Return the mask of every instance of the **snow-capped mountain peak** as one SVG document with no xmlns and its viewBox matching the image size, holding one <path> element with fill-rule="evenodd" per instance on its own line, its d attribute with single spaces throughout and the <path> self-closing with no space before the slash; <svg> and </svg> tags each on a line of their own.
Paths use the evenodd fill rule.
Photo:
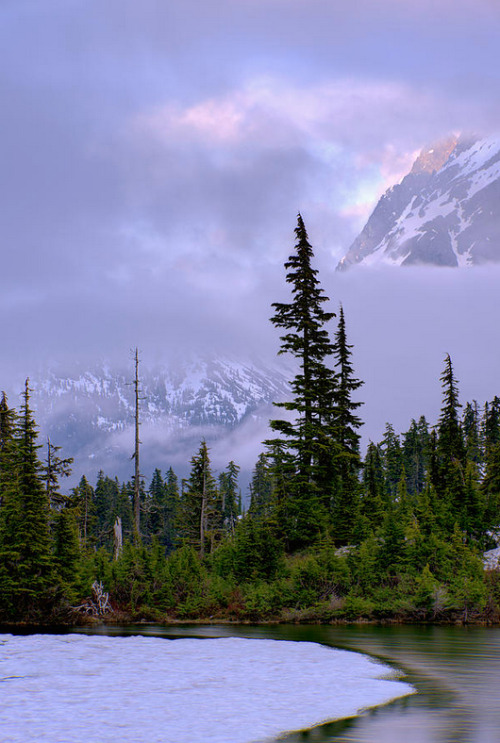
<svg viewBox="0 0 500 743">
<path fill-rule="evenodd" d="M 408 265 L 427 264 L 455 267 L 500 261 L 500 136 L 493 136 L 486 138 L 449 138 L 421 152 L 409 174 L 383 195 L 363 230 L 336 268 L 343 270 L 355 264 L 372 265 Z"/>
</svg>

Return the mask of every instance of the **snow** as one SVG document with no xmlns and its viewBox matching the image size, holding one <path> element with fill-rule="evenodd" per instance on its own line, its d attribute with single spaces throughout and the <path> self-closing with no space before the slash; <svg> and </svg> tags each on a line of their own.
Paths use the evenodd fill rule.
<svg viewBox="0 0 500 743">
<path fill-rule="evenodd" d="M 89 741 L 135 743 L 142 740 L 151 743 L 248 743 L 276 737 L 284 732 L 312 727 L 322 722 L 354 715 L 359 711 L 414 692 L 413 687 L 399 681 L 391 669 L 360 654 L 329 648 L 315 643 L 235 638 L 211 639 L 168 639 L 137 636 L 125 638 L 71 634 L 67 635 L 0 636 L 0 739 L 5 743 L 83 743 Z"/>
<path fill-rule="evenodd" d="M 454 153 L 422 191 L 413 195 L 400 215 L 395 221 L 388 224 L 385 236 L 360 262 L 365 265 L 401 265 L 411 249 L 410 244 L 406 250 L 407 243 L 431 231 L 433 221 L 439 217 L 448 218 L 448 234 L 459 266 L 470 266 L 474 261 L 471 252 L 471 244 L 467 251 L 459 251 L 457 240 L 467 228 L 480 223 L 481 208 L 477 209 L 466 219 L 463 214 L 470 211 L 469 206 L 472 198 L 485 189 L 500 180 L 500 137 L 492 136 L 475 142 L 458 154 Z M 390 189 L 383 198 L 391 194 Z M 487 223 L 481 230 L 488 229 Z M 450 219 L 451 215 L 455 216 L 455 220 Z M 486 202 L 489 197 L 485 195 Z"/>
</svg>

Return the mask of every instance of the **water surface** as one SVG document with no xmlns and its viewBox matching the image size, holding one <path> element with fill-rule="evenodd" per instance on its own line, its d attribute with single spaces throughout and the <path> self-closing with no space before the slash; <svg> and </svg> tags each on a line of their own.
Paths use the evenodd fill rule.
<svg viewBox="0 0 500 743">
<path fill-rule="evenodd" d="M 177 636 L 221 637 L 229 635 L 256 638 L 260 637 L 322 643 L 331 646 L 370 654 L 404 671 L 408 682 L 415 686 L 418 693 L 354 718 L 318 728 L 286 739 L 287 743 L 307 740 L 316 743 L 479 743 L 500 743 L 500 628 L 417 626 L 387 626 L 355 625 L 335 627 L 323 626 L 279 626 L 271 627 L 184 626 L 162 629 L 145 627 L 127 628 L 127 632 L 142 631 Z"/>
</svg>

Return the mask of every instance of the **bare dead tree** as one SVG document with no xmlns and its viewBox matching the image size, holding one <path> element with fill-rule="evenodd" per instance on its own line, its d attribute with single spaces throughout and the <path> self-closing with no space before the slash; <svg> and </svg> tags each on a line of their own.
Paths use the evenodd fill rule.
<svg viewBox="0 0 500 743">
<path fill-rule="evenodd" d="M 137 545 L 140 543 L 140 442 L 139 434 L 140 426 L 140 400 L 142 399 L 139 394 L 139 360 L 138 349 L 136 346 L 134 355 L 135 373 L 134 381 L 135 407 L 135 448 L 132 457 L 135 461 L 134 489 L 133 504 L 134 528 L 134 544 Z"/>
<path fill-rule="evenodd" d="M 121 518 L 117 515 L 113 528 L 113 545 L 114 547 L 113 552 L 114 560 L 118 560 L 122 550 L 123 540 L 122 526 L 122 522 Z"/>
</svg>

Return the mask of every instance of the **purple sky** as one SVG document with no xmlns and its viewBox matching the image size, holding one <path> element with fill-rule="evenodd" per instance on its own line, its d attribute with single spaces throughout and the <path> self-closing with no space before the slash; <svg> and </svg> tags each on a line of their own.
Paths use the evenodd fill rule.
<svg viewBox="0 0 500 743">
<path fill-rule="evenodd" d="M 183 346 L 203 344 L 227 350 L 274 353 L 277 344 L 269 326 L 270 303 L 284 297 L 283 264 L 292 246 L 297 210 L 302 211 L 328 295 L 344 303 L 357 350 L 369 419 L 418 415 L 431 390 L 439 406 L 439 374 L 446 351 L 459 356 L 468 343 L 489 362 L 492 378 L 480 383 L 464 352 L 464 370 L 456 373 L 478 398 L 495 395 L 491 343 L 486 339 L 485 313 L 494 311 L 495 284 L 487 272 L 477 271 L 460 280 L 457 273 L 359 274 L 358 278 L 341 278 L 332 271 L 366 221 L 381 192 L 405 175 L 420 148 L 451 131 L 494 132 L 500 119 L 500 7 L 495 0 L 247 0 L 167 2 L 157 0 L 2 0 L 0 15 L 0 163 L 2 245 L 0 311 L 4 379 L 31 374 L 39 361 L 110 356 L 127 362 L 130 347 L 140 345 L 145 363 Z M 394 390 L 395 374 L 407 375 L 409 388 Z M 464 292 L 474 299 L 465 313 Z"/>
</svg>

